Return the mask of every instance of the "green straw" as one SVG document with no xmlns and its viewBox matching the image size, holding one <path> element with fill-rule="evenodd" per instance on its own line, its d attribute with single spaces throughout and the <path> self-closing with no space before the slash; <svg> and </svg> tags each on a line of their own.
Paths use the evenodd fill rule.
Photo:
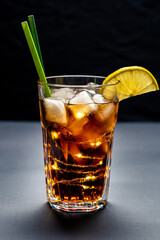
<svg viewBox="0 0 160 240">
<path fill-rule="evenodd" d="M 44 71 L 44 67 L 41 51 L 39 41 L 37 32 L 35 20 L 33 15 L 29 15 L 28 18 L 29 25 L 32 36 L 36 47 L 37 51 L 39 55 L 39 57 Z"/>
<path fill-rule="evenodd" d="M 38 75 L 41 82 L 47 83 L 47 82 L 43 68 L 37 51 L 32 35 L 28 25 L 27 21 L 21 23 L 26 39 L 32 56 L 34 63 L 35 64 Z M 47 85 L 43 85 L 46 97 L 50 97 L 51 95 L 49 87 Z"/>
</svg>

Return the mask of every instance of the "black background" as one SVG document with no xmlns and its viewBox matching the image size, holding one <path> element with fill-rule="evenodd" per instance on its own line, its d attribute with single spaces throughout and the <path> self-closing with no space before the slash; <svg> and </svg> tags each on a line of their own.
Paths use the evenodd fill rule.
<svg viewBox="0 0 160 240">
<path fill-rule="evenodd" d="M 38 120 L 39 116 L 37 86 L 36 82 L 38 78 L 21 26 L 21 22 L 27 20 L 27 16 L 33 14 L 35 18 L 45 67 L 46 75 L 81 74 L 106 76 L 121 67 L 135 65 L 142 66 L 151 71 L 160 84 L 160 69 L 159 65 L 160 51 L 160 1 L 151 0 L 130 0 L 126 1 L 112 0 L 111 1 L 103 0 L 43 0 L 1 0 L 0 5 L 0 48 L 1 108 L 0 120 Z M 119 121 L 160 121 L 160 106 L 159 108 L 160 96 L 159 91 L 124 100 L 120 104 L 119 117 Z"/>
</svg>

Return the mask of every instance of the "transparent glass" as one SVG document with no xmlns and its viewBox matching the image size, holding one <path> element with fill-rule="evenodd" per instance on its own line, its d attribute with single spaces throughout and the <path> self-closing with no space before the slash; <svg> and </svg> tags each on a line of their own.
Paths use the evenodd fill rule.
<svg viewBox="0 0 160 240">
<path fill-rule="evenodd" d="M 96 210 L 102 208 L 106 205 L 108 196 L 110 177 L 113 139 L 115 125 L 117 120 L 118 108 L 118 101 L 116 97 L 116 85 L 101 85 L 105 77 L 93 76 L 57 76 L 47 78 L 48 84 L 38 82 L 40 114 L 43 138 L 44 164 L 46 184 L 47 199 L 52 208 L 70 212 L 87 212 Z M 103 94 L 107 97 L 107 91 L 109 98 L 104 97 Z M 87 84 L 93 82 L 96 84 Z"/>
</svg>

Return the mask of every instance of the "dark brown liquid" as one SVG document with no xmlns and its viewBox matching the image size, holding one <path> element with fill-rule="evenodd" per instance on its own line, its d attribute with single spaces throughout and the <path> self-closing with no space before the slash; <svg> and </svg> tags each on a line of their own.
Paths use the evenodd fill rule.
<svg viewBox="0 0 160 240">
<path fill-rule="evenodd" d="M 48 199 L 50 198 L 63 201 L 76 201 L 89 202 L 98 200 L 102 197 L 109 181 L 110 174 L 111 154 L 112 150 L 113 130 L 117 119 L 118 103 L 114 102 L 105 104 L 97 104 L 97 110 L 80 118 L 76 118 L 72 108 L 75 107 L 74 112 L 76 112 L 76 108 L 81 109 L 83 105 L 66 105 L 67 113 L 67 123 L 64 125 L 49 121 L 45 119 L 46 114 L 42 99 L 40 103 L 41 118 L 42 126 L 44 149 L 45 170 L 46 182 L 46 187 Z M 102 112 L 106 107 L 103 116 L 106 113 L 107 118 L 101 118 Z M 108 114 L 107 107 L 110 111 Z"/>
</svg>

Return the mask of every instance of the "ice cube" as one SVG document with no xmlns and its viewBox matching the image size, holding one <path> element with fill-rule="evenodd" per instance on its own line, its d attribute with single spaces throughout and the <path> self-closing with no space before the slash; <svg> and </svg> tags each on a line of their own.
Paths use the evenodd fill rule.
<svg viewBox="0 0 160 240">
<path fill-rule="evenodd" d="M 61 139 L 60 142 L 61 145 L 61 149 L 63 153 L 65 160 L 68 161 L 68 141 Z"/>
<path fill-rule="evenodd" d="M 90 82 L 86 85 L 92 88 L 97 87 L 99 85 L 93 82 Z"/>
<path fill-rule="evenodd" d="M 93 96 L 94 95 L 97 93 L 95 91 L 90 89 L 86 89 L 85 91 L 86 91 Z"/>
<path fill-rule="evenodd" d="M 45 112 L 45 118 L 47 121 L 54 122 L 61 124 L 65 124 L 64 125 L 67 123 L 67 116 L 66 109 L 64 103 L 60 100 L 54 100 L 56 99 L 49 97 L 51 98 L 46 98 L 43 100 Z"/>
<path fill-rule="evenodd" d="M 110 101 L 106 101 L 108 100 L 102 96 L 104 95 L 99 94 L 96 94 L 93 96 L 93 100 L 94 102 L 100 104 L 107 103 Z"/>
<path fill-rule="evenodd" d="M 83 90 L 83 91 L 79 93 L 73 98 L 69 101 L 69 106 L 68 106 L 73 117 L 72 121 L 70 123 L 67 128 L 73 135 L 73 136 L 80 137 L 80 138 L 83 137 L 84 128 L 85 126 L 90 120 L 89 116 L 97 111 L 98 107 L 93 101 L 92 97 L 91 96 L 88 92 Z"/>
<path fill-rule="evenodd" d="M 111 102 L 107 104 L 102 104 L 100 107 L 100 111 L 97 112 L 98 119 L 103 122 L 104 121 L 105 121 L 113 115 L 111 114 L 114 114 L 116 109 L 115 106 L 115 104 Z"/>
<path fill-rule="evenodd" d="M 72 98 L 73 98 L 75 94 L 73 90 L 74 89 L 68 88 L 61 88 L 59 89 L 53 89 L 51 95 L 53 98 L 61 99 L 63 101 L 67 102 Z"/>
<path fill-rule="evenodd" d="M 118 105 L 116 103 L 112 102 L 108 103 L 99 105 L 99 109 L 94 116 L 96 121 L 96 125 L 99 126 L 99 131 L 103 133 L 107 132 L 113 129 L 116 123 L 117 119 Z"/>
<path fill-rule="evenodd" d="M 87 124 L 89 120 L 90 119 L 86 116 L 84 117 L 83 117 L 79 119 L 75 119 L 72 121 L 70 123 L 67 127 L 68 130 L 73 136 L 81 138 L 83 135 L 83 131 L 84 131 L 83 129 L 86 123 Z"/>
<path fill-rule="evenodd" d="M 84 90 L 85 91 L 83 91 L 79 93 L 73 98 L 71 99 L 69 103 L 72 104 L 89 104 L 93 103 L 93 101 L 91 97 L 88 92 Z"/>
<path fill-rule="evenodd" d="M 98 104 L 98 109 L 93 115 L 91 118 L 87 118 L 89 119 L 87 123 L 83 126 L 83 128 L 81 132 L 81 136 L 85 139 L 89 139 L 100 138 L 107 133 L 112 130 L 113 130 L 116 123 L 117 117 L 118 107 L 117 103 L 111 102 L 110 103 L 100 104 Z"/>
<path fill-rule="evenodd" d="M 71 110 L 75 118 L 79 118 L 78 119 L 86 116 L 97 110 L 97 105 L 94 103 L 92 98 L 90 94 L 86 91 L 83 91 L 79 93 L 69 101 L 70 106 L 70 110 Z"/>
<path fill-rule="evenodd" d="M 74 163 L 81 165 L 85 165 L 87 163 L 88 159 L 83 156 L 78 145 L 79 144 L 77 144 L 73 142 L 69 142 L 68 145 L 68 153 L 71 154 L 72 157 L 74 161 Z"/>
<path fill-rule="evenodd" d="M 92 96 L 95 95 L 98 90 L 97 88 L 98 84 L 91 82 L 90 81 L 87 85 L 88 89 L 87 90 Z"/>
</svg>

